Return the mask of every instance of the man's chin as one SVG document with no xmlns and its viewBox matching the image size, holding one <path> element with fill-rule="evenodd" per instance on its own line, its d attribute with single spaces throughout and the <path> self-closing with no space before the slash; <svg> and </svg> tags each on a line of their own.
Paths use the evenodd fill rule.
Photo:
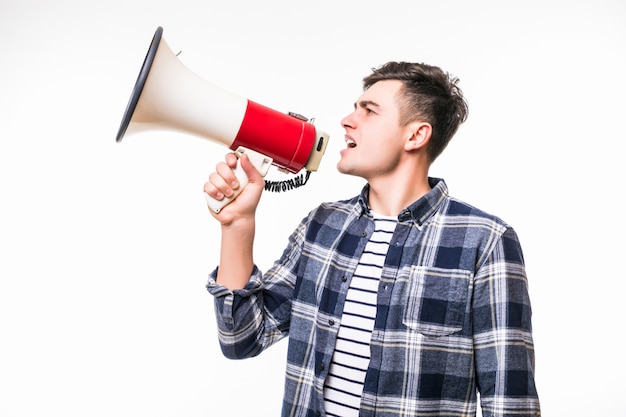
<svg viewBox="0 0 626 417">
<path fill-rule="evenodd" d="M 353 167 L 346 164 L 341 160 L 337 163 L 336 167 L 338 171 L 342 174 L 355 176 L 359 176 L 357 172 Z"/>
<path fill-rule="evenodd" d="M 346 165 L 342 163 L 343 161 L 344 160 L 340 160 L 337 164 L 336 167 L 338 171 L 339 172 L 343 174 L 350 174 L 349 169 L 347 169 Z"/>
</svg>

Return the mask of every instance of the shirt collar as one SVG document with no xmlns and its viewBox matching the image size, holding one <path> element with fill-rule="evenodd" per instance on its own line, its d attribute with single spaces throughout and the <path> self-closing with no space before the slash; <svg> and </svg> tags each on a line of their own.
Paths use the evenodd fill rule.
<svg viewBox="0 0 626 417">
<path fill-rule="evenodd" d="M 448 198 L 449 194 L 448 188 L 444 180 L 440 178 L 435 178 L 429 177 L 428 179 L 431 190 L 426 194 L 411 204 L 398 215 L 398 221 L 404 221 L 411 218 L 420 226 L 430 218 L 438 209 L 444 200 Z M 368 198 L 369 194 L 369 184 L 365 184 L 358 199 L 359 204 L 355 207 L 359 212 L 359 216 L 366 214 L 370 214 L 369 202 Z"/>
</svg>

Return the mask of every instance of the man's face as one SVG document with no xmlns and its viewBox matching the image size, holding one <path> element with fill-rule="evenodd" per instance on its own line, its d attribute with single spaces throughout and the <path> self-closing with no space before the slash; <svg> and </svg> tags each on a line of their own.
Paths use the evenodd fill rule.
<svg viewBox="0 0 626 417">
<path fill-rule="evenodd" d="M 343 173 L 362 177 L 369 181 L 377 177 L 389 175 L 394 172 L 402 155 L 405 140 L 409 131 L 408 127 L 403 128 L 399 124 L 400 118 L 398 99 L 402 83 L 396 80 L 386 80 L 377 82 L 364 92 L 356 102 L 354 111 L 345 117 L 341 122 L 346 132 L 345 137 L 347 147 L 341 151 L 341 158 L 337 165 L 337 169 Z"/>
</svg>

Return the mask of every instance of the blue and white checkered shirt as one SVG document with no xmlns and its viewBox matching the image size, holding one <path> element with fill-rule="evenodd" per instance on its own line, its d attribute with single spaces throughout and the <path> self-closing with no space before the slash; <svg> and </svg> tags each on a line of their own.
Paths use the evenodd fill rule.
<svg viewBox="0 0 626 417">
<path fill-rule="evenodd" d="M 411 416 L 463 417 L 476 415 L 478 391 L 483 416 L 540 416 L 540 408 L 534 380 L 534 351 L 531 330 L 531 311 L 522 251 L 515 231 L 501 220 L 451 197 L 443 180 L 430 178 L 431 191 L 399 214 L 398 224 L 392 237 L 379 285 L 376 319 L 371 341 L 371 359 L 365 380 L 360 416 L 392 417 Z M 231 291 L 215 283 L 216 271 L 211 274 L 206 288 L 214 295 L 220 342 L 224 354 L 231 359 L 253 357 L 282 338 L 290 336 L 282 416 L 314 417 L 324 415 L 323 386 L 332 356 L 349 282 L 374 226 L 368 207 L 366 186 L 360 195 L 349 200 L 322 204 L 308 215 L 292 234 L 282 256 L 264 275 L 256 267 L 245 289 Z"/>
</svg>

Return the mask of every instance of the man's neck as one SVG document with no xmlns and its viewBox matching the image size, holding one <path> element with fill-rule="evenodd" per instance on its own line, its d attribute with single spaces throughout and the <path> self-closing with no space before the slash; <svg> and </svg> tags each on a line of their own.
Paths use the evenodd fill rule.
<svg viewBox="0 0 626 417">
<path fill-rule="evenodd" d="M 400 181 L 379 179 L 369 182 L 369 203 L 372 210 L 380 214 L 390 216 L 397 216 L 401 211 L 426 194 L 431 190 L 427 175 L 417 177 L 403 176 Z"/>
</svg>

